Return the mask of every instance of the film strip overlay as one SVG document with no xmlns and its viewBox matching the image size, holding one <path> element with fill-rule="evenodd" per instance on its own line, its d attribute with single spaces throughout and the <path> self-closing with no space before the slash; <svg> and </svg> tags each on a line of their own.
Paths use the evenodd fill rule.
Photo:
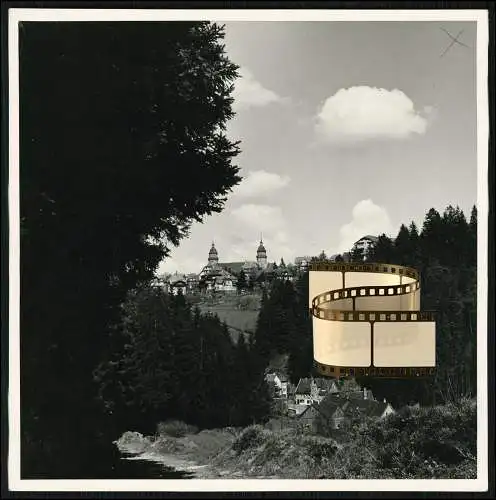
<svg viewBox="0 0 496 500">
<path fill-rule="evenodd" d="M 373 263 L 339 263 L 315 262 L 310 264 L 309 283 L 310 290 L 309 305 L 313 323 L 314 359 L 315 367 L 321 375 L 332 377 L 364 376 L 394 378 L 429 377 L 435 373 L 435 312 L 420 310 L 420 275 L 415 269 L 397 265 Z"/>
</svg>

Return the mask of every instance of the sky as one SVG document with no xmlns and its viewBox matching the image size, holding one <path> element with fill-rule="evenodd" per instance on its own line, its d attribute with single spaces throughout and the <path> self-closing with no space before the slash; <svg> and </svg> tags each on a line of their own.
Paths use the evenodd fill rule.
<svg viewBox="0 0 496 500">
<path fill-rule="evenodd" d="M 206 263 L 211 245 L 214 241 L 221 261 L 253 261 L 262 235 L 269 262 L 293 262 L 296 256 L 340 253 L 349 250 L 355 241 L 367 234 L 396 236 L 401 224 L 415 221 L 420 228 L 428 210 L 433 207 L 442 213 L 448 205 L 459 206 L 468 218 L 477 198 L 477 149 L 476 22 L 401 21 L 369 22 L 238 21 L 226 23 L 226 55 L 241 68 L 234 92 L 236 117 L 228 124 L 228 136 L 241 141 L 241 153 L 235 160 L 243 180 L 229 195 L 223 211 L 192 225 L 189 238 L 183 240 L 159 266 L 158 272 L 199 272 Z M 444 29 L 449 32 L 465 45 L 454 44 L 446 51 L 452 41 Z"/>
</svg>

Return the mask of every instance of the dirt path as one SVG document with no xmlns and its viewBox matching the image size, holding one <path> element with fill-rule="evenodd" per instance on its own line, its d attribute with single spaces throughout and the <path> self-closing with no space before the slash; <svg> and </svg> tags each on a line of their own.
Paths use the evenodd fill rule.
<svg viewBox="0 0 496 500">
<path fill-rule="evenodd" d="M 233 433 L 226 430 L 208 430 L 178 438 L 164 436 L 154 439 L 142 435 L 136 432 L 126 432 L 115 444 L 123 455 L 122 459 L 150 461 L 186 474 L 187 478 L 206 479 L 240 479 L 244 478 L 257 479 L 275 479 L 275 476 L 259 476 L 237 468 L 235 464 L 230 467 L 230 460 L 214 460 L 221 452 L 229 449 L 235 437 Z"/>
<path fill-rule="evenodd" d="M 235 437 L 227 431 L 203 431 L 197 434 L 188 435 L 180 438 L 164 437 L 154 440 L 135 432 L 125 433 L 115 444 L 124 456 L 122 458 L 128 460 L 141 460 L 154 462 L 187 474 L 189 478 L 203 479 L 236 478 L 266 478 L 257 476 L 247 475 L 246 472 L 212 465 L 212 459 L 221 451 L 229 447 Z"/>
</svg>

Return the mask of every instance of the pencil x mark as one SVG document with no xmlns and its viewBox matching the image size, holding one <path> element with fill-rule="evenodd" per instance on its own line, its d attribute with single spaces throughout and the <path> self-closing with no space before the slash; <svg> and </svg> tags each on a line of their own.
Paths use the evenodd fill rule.
<svg viewBox="0 0 496 500">
<path fill-rule="evenodd" d="M 463 30 L 459 31 L 459 33 L 454 37 L 453 35 L 443 28 L 439 28 L 448 35 L 451 39 L 452 40 L 450 44 L 440 56 L 442 58 L 455 43 L 465 47 L 470 48 L 469 46 L 458 40 L 460 36 L 463 32 Z"/>
</svg>

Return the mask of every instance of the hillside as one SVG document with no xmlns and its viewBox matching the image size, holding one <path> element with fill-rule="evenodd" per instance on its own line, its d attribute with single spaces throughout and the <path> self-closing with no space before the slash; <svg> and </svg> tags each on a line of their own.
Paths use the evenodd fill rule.
<svg viewBox="0 0 496 500">
<path fill-rule="evenodd" d="M 476 451 L 477 409 L 475 400 L 464 400 L 456 404 L 426 408 L 405 408 L 381 421 L 367 422 L 350 432 L 348 441 L 340 443 L 331 438 L 310 435 L 297 428 L 272 431 L 260 425 L 253 425 L 242 430 L 232 429 L 210 430 L 199 432 L 192 431 L 181 433 L 166 431 L 153 438 L 144 438 L 136 433 L 128 433 L 117 442 L 120 450 L 140 454 L 143 459 L 157 461 L 192 472 L 196 477 L 209 478 L 225 477 L 306 479 L 406 479 L 453 478 L 464 479 L 476 477 Z"/>
<path fill-rule="evenodd" d="M 217 314 L 221 321 L 225 322 L 229 327 L 232 338 L 236 341 L 241 333 L 249 334 L 255 330 L 258 314 L 260 307 L 260 296 L 255 294 L 240 296 L 236 295 L 204 300 L 197 304 L 202 313 L 208 313 Z"/>
<path fill-rule="evenodd" d="M 243 470 L 249 475 L 277 476 L 288 479 L 385 479 L 475 478 L 477 474 L 476 467 L 476 402 L 472 400 L 453 405 L 417 409 L 407 408 L 382 421 L 365 423 L 358 429 L 351 431 L 349 442 L 339 443 L 330 438 L 309 435 L 298 429 L 288 429 L 274 432 L 257 425 L 248 427 L 239 435 L 230 448 L 217 456 L 213 462 L 219 466 L 229 464 L 236 470 Z"/>
</svg>

